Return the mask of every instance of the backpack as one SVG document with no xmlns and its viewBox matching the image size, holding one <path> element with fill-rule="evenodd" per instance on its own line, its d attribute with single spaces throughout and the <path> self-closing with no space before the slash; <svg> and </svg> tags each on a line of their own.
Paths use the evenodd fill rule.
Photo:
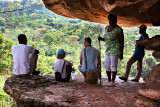
<svg viewBox="0 0 160 107">
<path fill-rule="evenodd" d="M 66 82 L 70 80 L 72 69 L 72 67 L 68 65 L 65 65 L 65 61 L 67 60 L 64 60 L 63 69 L 62 67 L 62 72 L 60 73 L 61 72 L 55 72 L 55 77 L 56 81 L 62 81 Z M 64 66 L 66 66 L 66 73 L 67 77 L 66 78 L 62 78 L 62 76 L 61 73 L 64 73 L 63 72 Z"/>
</svg>

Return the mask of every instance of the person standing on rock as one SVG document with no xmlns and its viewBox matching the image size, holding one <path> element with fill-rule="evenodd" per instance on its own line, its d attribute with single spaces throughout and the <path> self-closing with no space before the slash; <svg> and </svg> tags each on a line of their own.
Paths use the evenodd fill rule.
<svg viewBox="0 0 160 107">
<path fill-rule="evenodd" d="M 126 70 L 124 76 L 118 78 L 120 78 L 120 79 L 125 81 L 126 82 L 127 82 L 131 67 L 133 63 L 137 61 L 137 72 L 135 78 L 130 81 L 136 82 L 140 82 L 139 81 L 141 75 L 142 69 L 142 60 L 145 54 L 144 47 L 145 46 L 137 45 L 136 44 L 134 53 L 133 55 L 128 61 L 126 65 Z M 141 25 L 139 28 L 139 32 L 141 35 L 139 39 L 140 40 L 148 39 L 149 38 L 147 33 L 146 32 L 147 26 L 145 25 Z"/>
<path fill-rule="evenodd" d="M 11 52 L 13 56 L 13 73 L 17 76 L 29 76 L 31 74 L 33 75 L 37 75 L 41 72 L 36 70 L 35 71 L 37 64 L 37 62 L 39 51 L 34 48 L 34 47 L 27 45 L 27 40 L 26 35 L 22 34 L 21 33 L 18 37 L 19 45 L 12 46 L 11 50 L 13 51 Z M 29 58 L 30 53 L 31 55 Z"/>
<path fill-rule="evenodd" d="M 84 48 L 82 48 L 80 56 L 80 66 L 79 64 L 78 68 L 83 75 L 84 75 L 85 81 L 86 83 L 88 80 L 88 83 L 93 83 L 91 82 L 95 83 L 94 82 L 96 83 L 98 80 L 98 76 L 99 76 L 98 71 L 98 67 L 100 64 L 100 55 L 99 51 L 95 48 L 91 46 L 91 38 L 87 37 L 86 39 L 85 37 L 83 44 L 84 42 Z M 98 75 L 93 75 L 95 74 L 92 75 L 93 72 L 94 72 Z M 87 77 L 93 77 L 92 79 Z M 91 73 L 88 72 L 92 71 L 91 72 Z"/>
<path fill-rule="evenodd" d="M 108 78 L 107 86 L 115 86 L 115 80 L 117 72 L 118 59 L 119 57 L 121 61 L 123 58 L 124 39 L 123 29 L 119 26 L 117 24 L 117 16 L 113 14 L 109 14 L 108 18 L 109 22 L 109 25 L 105 27 L 105 33 L 103 37 L 102 39 L 102 37 L 98 37 L 99 42 L 100 41 L 104 41 L 105 43 L 106 49 L 105 54 L 105 58 L 104 67 L 105 67 Z M 111 70 L 112 72 L 112 78 L 111 75 Z"/>
</svg>

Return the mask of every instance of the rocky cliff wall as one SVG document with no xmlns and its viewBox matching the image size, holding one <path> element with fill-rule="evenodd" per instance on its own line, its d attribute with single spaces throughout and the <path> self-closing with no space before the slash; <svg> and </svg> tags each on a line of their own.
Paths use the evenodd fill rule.
<svg viewBox="0 0 160 107">
<path fill-rule="evenodd" d="M 142 79 L 144 80 L 146 84 L 146 88 L 142 89 L 139 90 L 139 93 L 144 96 L 146 97 L 160 102 L 160 64 L 158 64 L 152 68 L 151 68 L 150 72 Z M 145 48 L 145 49 L 153 51 L 152 55 L 155 57 L 160 59 L 160 35 L 157 35 L 153 37 L 148 39 L 142 40 L 138 40 L 135 42 L 139 45 L 143 45 Z"/>
</svg>

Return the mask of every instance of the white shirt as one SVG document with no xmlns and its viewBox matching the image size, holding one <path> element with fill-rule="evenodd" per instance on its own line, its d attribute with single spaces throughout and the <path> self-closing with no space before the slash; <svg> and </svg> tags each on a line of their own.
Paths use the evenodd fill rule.
<svg viewBox="0 0 160 107">
<path fill-rule="evenodd" d="M 31 46 L 23 44 L 19 44 L 19 45 L 12 46 L 11 50 L 12 48 L 13 62 L 13 72 L 15 75 L 26 74 L 30 71 L 30 62 L 29 55 L 34 53 L 36 49 Z"/>
<path fill-rule="evenodd" d="M 62 78 L 66 78 L 67 77 L 66 72 L 66 66 L 65 66 L 66 65 L 70 64 L 69 63 L 69 61 L 62 59 L 58 59 L 55 61 L 54 70 L 54 74 L 56 72 L 60 72 L 62 77 Z M 63 68 L 63 72 L 62 74 L 62 69 Z M 64 64 L 64 63 L 65 60 L 65 65 Z M 63 64 L 64 66 L 64 69 L 63 66 Z"/>
</svg>

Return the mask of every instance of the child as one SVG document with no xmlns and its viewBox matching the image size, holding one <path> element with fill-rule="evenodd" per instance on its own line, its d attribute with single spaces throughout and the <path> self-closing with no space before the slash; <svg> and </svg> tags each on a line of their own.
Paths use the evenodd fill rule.
<svg viewBox="0 0 160 107">
<path fill-rule="evenodd" d="M 72 68 L 73 64 L 70 62 L 64 59 L 66 55 L 66 53 L 63 49 L 59 49 L 57 53 L 57 60 L 55 62 L 54 69 L 55 79 L 58 81 L 69 81 L 71 76 Z"/>
</svg>

